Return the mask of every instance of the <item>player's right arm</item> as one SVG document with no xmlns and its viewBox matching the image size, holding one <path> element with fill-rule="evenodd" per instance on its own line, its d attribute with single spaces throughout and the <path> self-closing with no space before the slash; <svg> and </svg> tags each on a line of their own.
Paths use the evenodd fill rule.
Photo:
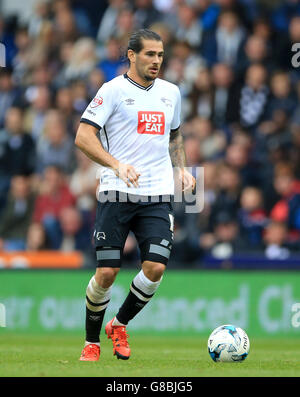
<svg viewBox="0 0 300 397">
<path fill-rule="evenodd" d="M 133 166 L 126 164 L 121 163 L 105 150 L 102 145 L 97 136 L 98 129 L 92 125 L 85 123 L 81 122 L 77 131 L 75 141 L 75 145 L 92 160 L 97 163 L 105 167 L 112 169 L 116 175 L 126 183 L 128 187 L 132 186 L 138 187 L 138 179 L 140 174 L 136 172 Z"/>
<path fill-rule="evenodd" d="M 104 84 L 98 91 L 96 95 L 83 113 L 76 136 L 75 141 L 76 146 L 86 154 L 91 159 L 95 162 L 105 167 L 112 169 L 116 176 L 118 177 L 126 183 L 128 187 L 133 186 L 138 187 L 138 180 L 139 174 L 135 171 L 134 167 L 128 164 L 122 164 L 107 151 L 103 147 L 97 136 L 98 131 L 102 129 L 109 118 L 114 112 L 117 106 L 118 95 L 117 86 L 110 82 Z"/>
</svg>

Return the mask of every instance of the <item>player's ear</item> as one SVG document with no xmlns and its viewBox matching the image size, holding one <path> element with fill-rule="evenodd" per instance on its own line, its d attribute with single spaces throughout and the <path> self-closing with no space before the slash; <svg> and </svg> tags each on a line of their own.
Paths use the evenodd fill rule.
<svg viewBox="0 0 300 397">
<path fill-rule="evenodd" d="M 136 56 L 135 52 L 131 49 L 129 49 L 127 53 L 127 56 L 130 62 L 130 63 L 134 63 L 135 61 L 135 56 Z"/>
</svg>

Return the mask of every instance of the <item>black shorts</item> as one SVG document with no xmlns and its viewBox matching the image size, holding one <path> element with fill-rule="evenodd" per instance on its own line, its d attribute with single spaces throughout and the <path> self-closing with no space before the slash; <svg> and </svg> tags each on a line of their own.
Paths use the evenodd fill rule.
<svg viewBox="0 0 300 397">
<path fill-rule="evenodd" d="M 152 202 L 150 196 L 148 202 L 120 202 L 118 195 L 115 202 L 104 202 L 98 201 L 97 208 L 94 236 L 94 240 L 96 251 L 97 267 L 121 267 L 123 250 L 129 231 L 133 232 L 137 240 L 140 249 L 142 262 L 146 260 L 167 264 L 170 254 L 173 238 L 173 210 L 172 199 L 168 202 L 163 202 L 158 195 L 158 202 Z"/>
</svg>

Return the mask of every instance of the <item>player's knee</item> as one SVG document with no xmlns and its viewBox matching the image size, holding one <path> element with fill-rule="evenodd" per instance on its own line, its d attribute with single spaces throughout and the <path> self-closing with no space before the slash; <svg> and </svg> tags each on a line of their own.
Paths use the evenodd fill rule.
<svg viewBox="0 0 300 397">
<path fill-rule="evenodd" d="M 140 246 L 142 263 L 147 262 L 155 263 L 159 264 L 159 268 L 164 269 L 168 262 L 170 256 L 172 244 L 170 240 L 164 238 L 154 237 L 147 240 Z"/>
<path fill-rule="evenodd" d="M 145 261 L 142 266 L 143 268 L 144 273 L 147 278 L 154 282 L 160 280 L 166 268 L 166 267 L 164 264 L 156 262 Z"/>
<path fill-rule="evenodd" d="M 95 277 L 96 282 L 102 287 L 105 288 L 109 288 L 113 283 L 120 269 L 120 268 L 101 267 L 103 268 L 97 268 L 96 272 Z"/>
</svg>

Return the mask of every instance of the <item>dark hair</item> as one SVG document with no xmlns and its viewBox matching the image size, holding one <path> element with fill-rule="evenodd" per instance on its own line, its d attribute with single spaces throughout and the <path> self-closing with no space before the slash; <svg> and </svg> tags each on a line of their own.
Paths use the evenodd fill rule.
<svg viewBox="0 0 300 397">
<path fill-rule="evenodd" d="M 155 32 L 148 29 L 141 29 L 131 34 L 130 39 L 129 39 L 127 51 L 129 50 L 129 49 L 134 51 L 135 53 L 139 53 L 143 48 L 142 40 L 149 40 L 162 41 L 162 39 L 159 34 L 155 33 Z"/>
</svg>

